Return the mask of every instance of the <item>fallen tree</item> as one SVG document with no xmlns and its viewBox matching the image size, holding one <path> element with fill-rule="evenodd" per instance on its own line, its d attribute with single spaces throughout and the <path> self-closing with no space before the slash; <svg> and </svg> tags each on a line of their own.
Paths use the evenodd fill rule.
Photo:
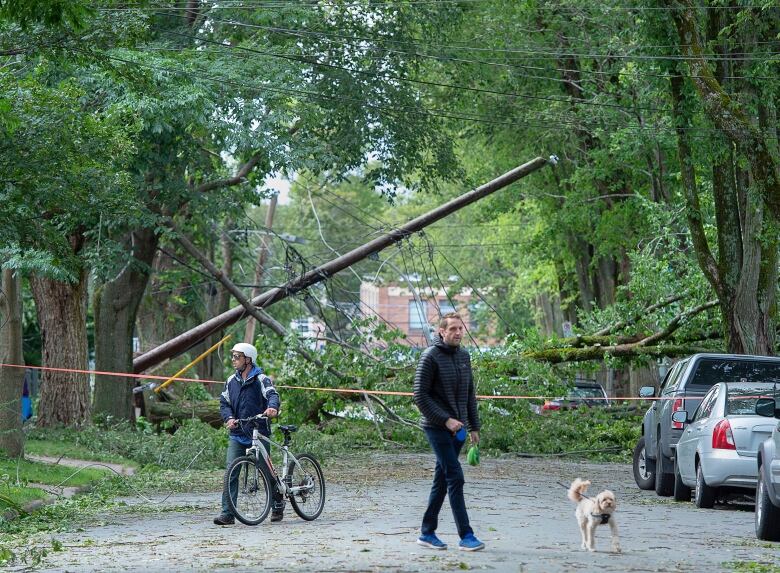
<svg viewBox="0 0 780 573">
<path fill-rule="evenodd" d="M 661 329 L 648 335 L 617 336 L 613 337 L 604 335 L 596 336 L 576 336 L 557 340 L 555 346 L 522 353 L 523 358 L 543 361 L 551 363 L 574 362 L 602 359 L 607 357 L 624 358 L 655 357 L 676 357 L 702 352 L 711 352 L 712 349 L 690 343 L 682 344 L 669 341 L 675 331 L 692 317 L 718 305 L 718 300 L 711 300 L 678 314 Z M 616 329 L 610 328 L 598 332 L 608 332 Z M 621 328 L 629 325 L 623 322 Z"/>
</svg>

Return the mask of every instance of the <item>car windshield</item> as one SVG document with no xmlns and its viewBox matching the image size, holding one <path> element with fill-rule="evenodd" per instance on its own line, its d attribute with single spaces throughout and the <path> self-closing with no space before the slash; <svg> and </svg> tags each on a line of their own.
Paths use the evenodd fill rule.
<svg viewBox="0 0 780 573">
<path fill-rule="evenodd" d="M 571 390 L 568 396 L 569 399 L 581 399 L 604 398 L 604 394 L 601 388 L 595 387 L 576 387 Z"/>
<path fill-rule="evenodd" d="M 766 385 L 727 385 L 726 415 L 756 415 L 755 408 L 757 400 L 762 397 L 769 398 L 773 398 L 775 394 L 774 385 L 770 386 Z"/>
<path fill-rule="evenodd" d="M 780 382 L 780 362 L 764 361 L 755 361 L 731 359 L 703 358 L 699 361 L 694 374 L 687 388 L 694 390 L 705 390 L 720 382 L 734 383 L 745 382 Z"/>
</svg>

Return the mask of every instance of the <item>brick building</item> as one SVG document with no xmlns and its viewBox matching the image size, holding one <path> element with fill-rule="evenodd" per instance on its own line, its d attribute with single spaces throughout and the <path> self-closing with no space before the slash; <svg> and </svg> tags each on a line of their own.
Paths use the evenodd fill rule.
<svg viewBox="0 0 780 573">
<path fill-rule="evenodd" d="M 361 311 L 367 316 L 376 316 L 407 335 L 406 343 L 413 346 L 422 347 L 427 346 L 424 329 L 428 328 L 433 334 L 441 315 L 455 311 L 459 312 L 463 318 L 467 328 L 480 346 L 489 346 L 495 344 L 495 340 L 482 332 L 486 329 L 475 320 L 476 310 L 482 303 L 475 297 L 470 289 L 464 289 L 449 299 L 444 290 L 420 286 L 416 290 L 419 300 L 408 286 L 401 286 L 394 284 L 385 285 L 362 281 L 360 289 L 360 301 Z M 471 339 L 467 337 L 466 344 L 472 344 Z M 488 324 L 487 332 L 492 330 Z"/>
</svg>

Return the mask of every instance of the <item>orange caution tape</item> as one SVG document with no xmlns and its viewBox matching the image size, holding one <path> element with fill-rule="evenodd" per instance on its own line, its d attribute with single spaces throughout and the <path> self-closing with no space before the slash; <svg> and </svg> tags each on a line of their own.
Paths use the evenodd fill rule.
<svg viewBox="0 0 780 573">
<path fill-rule="evenodd" d="M 49 371 L 101 375 L 142 379 L 171 380 L 171 377 L 154 375 L 124 373 L 90 370 L 71 369 L 8 364 L 0 363 L 0 367 L 21 368 L 26 368 L 44 371 Z M 276 385 L 276 388 L 341 393 L 353 393 L 377 395 L 402 396 L 413 396 L 413 392 L 368 390 L 349 388 L 333 388 L 286 385 Z M 524 399 L 555 400 L 562 398 L 559 396 L 507 395 L 506 395 L 477 395 L 476 399 L 487 400 L 515 400 Z M 598 398 L 594 397 L 587 400 L 636 401 L 654 401 L 675 399 L 673 397 L 618 397 Z M 224 381 L 187 378 L 174 378 L 178 382 L 189 382 L 211 384 L 224 384 Z"/>
</svg>

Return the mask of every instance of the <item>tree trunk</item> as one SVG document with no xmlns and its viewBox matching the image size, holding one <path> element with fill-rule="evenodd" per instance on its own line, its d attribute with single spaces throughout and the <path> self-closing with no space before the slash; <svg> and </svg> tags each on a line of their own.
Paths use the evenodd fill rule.
<svg viewBox="0 0 780 573">
<path fill-rule="evenodd" d="M 615 258 L 603 256 L 599 258 L 597 268 L 594 273 L 594 282 L 599 308 L 605 308 L 615 303 L 617 291 L 617 266 Z"/>
<path fill-rule="evenodd" d="M 535 305 L 537 310 L 536 315 L 537 326 L 541 332 L 545 337 L 559 336 L 564 336 L 562 327 L 563 319 L 560 307 L 560 301 L 557 295 L 551 295 L 548 293 L 541 293 L 536 295 Z"/>
<path fill-rule="evenodd" d="M 716 214 L 719 248 L 716 261 L 710 249 L 704 229 L 699 202 L 692 147 L 685 129 L 693 113 L 682 89 L 683 81 L 679 75 L 671 78 L 673 112 L 676 124 L 683 185 L 688 209 L 687 215 L 692 238 L 700 266 L 717 294 L 721 309 L 728 352 L 774 355 L 778 239 L 777 224 L 780 217 L 780 184 L 778 170 L 762 131 L 753 124 L 739 101 L 748 95 L 743 89 L 734 99 L 723 89 L 727 69 L 720 63 L 713 74 L 701 43 L 696 9 L 690 0 L 682 0 L 678 3 L 667 0 L 679 35 L 681 53 L 687 57 L 687 63 L 698 98 L 708 117 L 723 135 L 724 145 L 714 160 L 712 184 Z M 721 23 L 710 13 L 710 38 L 715 39 L 721 32 Z M 740 176 L 742 162 L 749 167 L 749 178 Z M 722 46 L 716 46 L 716 52 L 726 53 Z"/>
<path fill-rule="evenodd" d="M 22 338 L 22 319 L 21 276 L 10 269 L 3 269 L 0 284 L 2 291 L 0 295 L 0 363 L 23 365 Z M 23 455 L 24 445 L 21 417 L 21 401 L 25 372 L 23 368 L 0 367 L 0 451 L 12 459 Z"/>
<path fill-rule="evenodd" d="M 207 299 L 207 305 L 208 318 L 219 315 L 229 309 L 231 300 L 230 294 L 222 284 L 213 285 L 209 283 L 209 295 Z M 200 378 L 218 380 L 224 377 L 224 366 L 220 351 L 214 351 L 197 365 L 197 371 Z M 223 233 L 220 239 L 222 266 L 222 271 L 226 277 L 233 276 L 233 244 L 227 233 Z M 224 337 L 225 331 L 221 330 L 206 338 L 202 345 L 198 346 L 196 352 L 200 353 L 211 347 Z M 215 385 L 210 387 L 213 394 L 217 395 L 222 391 L 221 387 Z M 225 225 L 228 229 L 233 226 L 229 220 Z M 236 342 L 241 341 L 237 337 Z"/>
<path fill-rule="evenodd" d="M 147 404 L 148 410 L 148 420 L 153 423 L 158 423 L 171 420 L 178 422 L 196 418 L 216 428 L 220 428 L 225 424 L 221 418 L 218 400 L 214 400 L 199 402 L 192 402 L 180 400 L 175 402 L 166 402 L 154 401 Z"/>
<path fill-rule="evenodd" d="M 132 373 L 132 342 L 138 308 L 149 280 L 150 269 L 159 239 L 153 229 L 141 229 L 131 233 L 132 258 L 115 278 L 97 288 L 94 297 L 95 331 L 95 369 L 99 371 Z M 134 414 L 132 388 L 137 384 L 134 378 L 95 375 L 94 412 L 110 415 L 117 419 L 133 420 Z"/>
<path fill-rule="evenodd" d="M 86 324 L 87 290 L 87 273 L 82 269 L 75 284 L 69 284 L 34 275 L 30 281 L 40 327 L 42 343 L 43 367 L 86 370 L 88 366 L 87 357 L 88 350 Z M 84 374 L 52 371 L 44 371 L 41 385 L 37 427 L 50 427 L 59 425 L 76 426 L 89 422 L 90 413 L 90 389 L 88 376 Z"/>
<path fill-rule="evenodd" d="M 726 299 L 721 301 L 722 311 L 726 326 L 726 339 L 729 352 L 749 354 L 774 355 L 775 328 L 773 322 L 776 303 L 777 267 L 778 258 L 776 233 L 771 231 L 777 223 L 764 221 L 765 212 L 763 203 L 754 189 L 748 193 L 748 206 L 745 216 L 745 226 L 742 233 L 742 265 L 738 283 L 735 289 L 724 288 Z"/>
<path fill-rule="evenodd" d="M 591 280 L 591 248 L 589 244 L 569 233 L 567 237 L 570 250 L 575 260 L 575 268 L 581 308 L 587 313 L 592 310 L 592 306 L 595 301 L 595 296 Z"/>
</svg>

